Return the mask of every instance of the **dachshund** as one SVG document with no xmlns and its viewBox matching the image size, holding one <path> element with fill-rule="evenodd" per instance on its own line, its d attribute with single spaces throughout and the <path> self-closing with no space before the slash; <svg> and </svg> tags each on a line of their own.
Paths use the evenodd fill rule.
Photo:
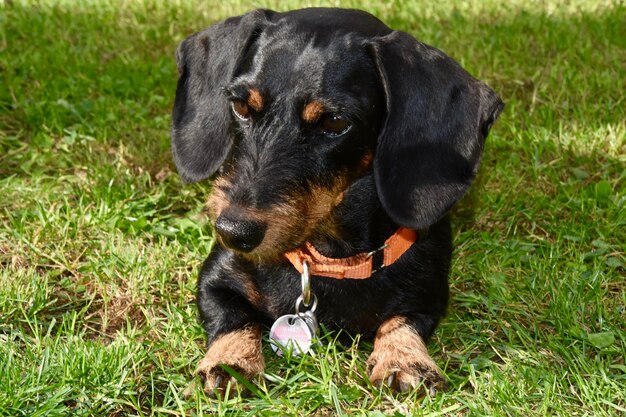
<svg viewBox="0 0 626 417">
<path fill-rule="evenodd" d="M 209 343 L 197 371 L 208 394 L 217 394 L 232 382 L 232 369 L 247 379 L 263 373 L 265 363 L 262 351 L 262 331 L 283 315 L 293 313 L 296 300 L 302 295 L 302 275 L 305 264 L 310 275 L 310 289 L 317 299 L 316 318 L 329 330 L 339 329 L 373 341 L 373 350 L 367 361 L 368 377 L 375 387 L 387 386 L 399 393 L 422 388 L 431 394 L 446 387 L 445 377 L 427 351 L 426 343 L 446 311 L 452 244 L 449 210 L 466 192 L 477 172 L 487 134 L 504 105 L 496 94 L 441 51 L 420 42 L 407 33 L 393 30 L 367 12 L 349 9 L 309 8 L 281 13 L 268 10 L 257 10 L 216 23 L 184 40 L 175 52 L 179 75 L 172 117 L 172 154 L 178 172 L 187 183 L 213 177 L 207 209 L 217 235 L 216 243 L 200 270 L 196 302 Z"/>
</svg>

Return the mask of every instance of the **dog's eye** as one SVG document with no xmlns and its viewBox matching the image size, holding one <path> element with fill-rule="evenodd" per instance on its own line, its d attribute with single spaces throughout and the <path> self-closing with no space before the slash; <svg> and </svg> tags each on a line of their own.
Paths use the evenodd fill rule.
<svg viewBox="0 0 626 417">
<path fill-rule="evenodd" d="M 247 103 L 243 101 L 237 100 L 233 100 L 231 106 L 234 113 L 239 119 L 244 120 L 248 120 L 250 117 L 250 109 Z"/>
<path fill-rule="evenodd" d="M 339 116 L 330 114 L 322 117 L 320 121 L 320 127 L 324 133 L 333 136 L 337 136 L 342 134 L 346 132 L 351 128 L 351 124 L 345 119 Z"/>
</svg>

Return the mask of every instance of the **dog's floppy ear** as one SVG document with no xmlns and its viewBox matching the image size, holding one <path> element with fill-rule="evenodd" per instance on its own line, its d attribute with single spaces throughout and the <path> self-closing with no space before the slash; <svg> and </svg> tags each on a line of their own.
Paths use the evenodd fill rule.
<svg viewBox="0 0 626 417">
<path fill-rule="evenodd" d="M 187 181 L 198 181 L 211 175 L 218 170 L 228 155 L 233 141 L 229 133 L 230 115 L 230 108 L 222 88 L 230 82 L 240 60 L 258 35 L 267 21 L 269 11 L 256 10 L 245 15 L 228 19 L 213 25 L 207 29 L 190 36 L 181 43 L 176 52 L 177 65 L 180 76 L 178 82 L 172 117 L 172 149 L 174 161 L 181 176 Z"/>
<path fill-rule="evenodd" d="M 397 31 L 369 42 L 368 46 L 378 72 L 386 98 L 387 116 L 379 137 L 374 163 L 374 170 L 378 195 L 385 210 L 396 223 L 414 229 L 426 228 L 443 216 L 464 194 L 475 176 L 481 158 L 484 141 L 492 124 L 503 108 L 503 103 L 489 87 L 475 79 L 441 51 L 421 43 L 406 33 Z"/>
</svg>

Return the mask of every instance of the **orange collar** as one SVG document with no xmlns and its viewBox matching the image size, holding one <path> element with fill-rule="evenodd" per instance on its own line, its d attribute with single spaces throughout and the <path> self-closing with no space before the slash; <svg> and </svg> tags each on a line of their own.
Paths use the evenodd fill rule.
<svg viewBox="0 0 626 417">
<path fill-rule="evenodd" d="M 382 247 L 369 253 L 362 253 L 346 258 L 330 258 L 320 254 L 310 242 L 306 242 L 304 246 L 286 253 L 285 256 L 299 272 L 303 272 L 302 262 L 306 260 L 311 275 L 321 276 L 338 279 L 365 279 L 371 277 L 372 273 L 381 268 L 392 264 L 404 254 L 417 239 L 417 234 L 414 230 L 400 227 L 391 237 L 387 239 Z M 373 270 L 372 255 L 383 249 L 383 258 L 382 265 Z"/>
</svg>

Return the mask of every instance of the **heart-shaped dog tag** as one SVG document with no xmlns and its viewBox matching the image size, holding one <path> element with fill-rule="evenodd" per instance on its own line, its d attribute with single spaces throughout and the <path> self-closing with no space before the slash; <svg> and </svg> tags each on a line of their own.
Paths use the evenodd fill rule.
<svg viewBox="0 0 626 417">
<path fill-rule="evenodd" d="M 269 336 L 273 350 L 281 357 L 283 349 L 292 349 L 292 356 L 298 356 L 303 353 L 308 353 L 311 347 L 314 334 L 311 328 L 304 318 L 297 315 L 289 314 L 280 317 L 275 321 L 271 328 Z"/>
</svg>

